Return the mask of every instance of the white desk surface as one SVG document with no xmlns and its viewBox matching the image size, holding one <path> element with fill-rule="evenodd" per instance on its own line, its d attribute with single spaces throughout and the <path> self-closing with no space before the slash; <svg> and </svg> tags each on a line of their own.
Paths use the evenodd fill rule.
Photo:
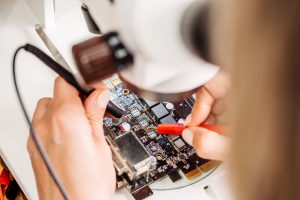
<svg viewBox="0 0 300 200">
<path fill-rule="evenodd" d="M 35 181 L 26 147 L 28 132 L 28 128 L 20 109 L 13 86 L 11 69 L 13 54 L 17 47 L 26 43 L 31 43 L 36 45 L 49 53 L 36 33 L 33 27 L 39 22 L 30 9 L 24 0 L 0 0 L 0 83 L 1 87 L 0 102 L 0 153 L 28 198 L 33 200 L 38 199 L 35 183 Z M 50 37 L 72 67 L 73 63 L 70 50 L 71 44 L 75 42 L 92 35 L 86 29 L 80 9 L 80 2 L 77 0 L 58 0 L 56 7 L 56 24 L 55 29 L 47 31 Z M 44 66 L 33 56 L 26 53 L 21 53 L 18 58 L 17 66 L 19 84 L 29 112 L 32 113 L 39 98 L 52 95 L 53 81 L 56 75 Z M 203 189 L 204 185 L 209 184 L 214 190 L 218 200 L 230 200 L 225 182 L 224 170 L 221 169 L 205 180 L 196 184 L 180 189 L 168 191 L 154 191 L 154 195 L 148 199 L 195 199 L 210 200 Z M 129 199 L 128 193 L 123 190 L 116 192 L 115 199 Z"/>
</svg>

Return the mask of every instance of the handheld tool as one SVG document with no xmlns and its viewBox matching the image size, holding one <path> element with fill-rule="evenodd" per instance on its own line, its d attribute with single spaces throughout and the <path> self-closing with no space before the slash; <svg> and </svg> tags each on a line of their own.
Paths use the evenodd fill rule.
<svg viewBox="0 0 300 200">
<path fill-rule="evenodd" d="M 177 124 L 159 124 L 156 129 L 159 134 L 165 134 L 178 135 L 182 135 L 182 132 L 189 127 L 183 124 L 179 124 L 179 123 Z M 209 125 L 202 124 L 197 127 L 199 127 L 204 128 L 215 132 L 220 134 L 223 135 L 225 134 L 225 126 Z"/>
<path fill-rule="evenodd" d="M 51 61 L 52 59 L 48 56 L 44 54 L 36 48 L 32 46 L 30 48 L 40 52 L 39 55 L 43 55 L 41 56 L 43 57 L 35 55 L 41 59 L 46 59 L 47 61 L 48 59 L 51 64 L 50 68 L 63 78 L 70 84 L 74 86 L 81 94 L 82 95 L 86 97 L 90 95 L 89 94 L 93 92 L 94 90 L 95 89 L 90 86 L 84 85 L 79 84 L 76 78 L 76 74 L 74 75 L 69 71 L 71 71 L 71 67 L 69 66 L 67 62 L 53 43 L 47 35 L 41 26 L 37 24 L 35 27 L 36 31 L 48 49 L 52 55 L 54 57 L 55 61 Z M 117 118 L 121 118 L 124 114 L 122 110 L 111 101 L 109 101 L 106 111 L 113 116 Z M 43 62 L 49 66 L 48 64 L 43 61 Z M 29 47 L 25 48 L 28 49 Z"/>
<path fill-rule="evenodd" d="M 91 88 L 88 90 L 84 88 L 79 84 L 75 78 L 72 73 L 67 70 L 60 64 L 56 62 L 50 57 L 42 51 L 33 45 L 27 44 L 24 46 L 24 50 L 25 50 L 32 53 L 33 54 L 48 66 L 60 76 L 73 86 L 78 90 L 80 94 L 84 95 L 86 97 L 90 95 L 94 90 L 94 88 Z M 117 118 L 121 118 L 124 114 L 124 112 L 117 106 L 113 103 L 114 102 L 109 101 L 106 111 L 110 114 Z"/>
</svg>

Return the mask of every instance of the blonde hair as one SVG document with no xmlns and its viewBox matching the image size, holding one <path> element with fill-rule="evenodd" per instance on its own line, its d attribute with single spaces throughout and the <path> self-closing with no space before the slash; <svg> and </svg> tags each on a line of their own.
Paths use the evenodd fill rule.
<svg viewBox="0 0 300 200">
<path fill-rule="evenodd" d="M 230 132 L 232 140 L 232 146 L 230 154 L 230 165 L 233 188 L 236 200 L 287 200 L 300 199 L 300 0 L 229 0 L 223 2 L 219 0 L 216 4 L 215 16 L 220 26 L 214 34 L 221 36 L 222 40 L 214 40 L 214 46 L 220 48 L 215 51 L 215 55 L 219 63 L 224 66 L 230 71 L 232 82 L 230 113 Z"/>
</svg>

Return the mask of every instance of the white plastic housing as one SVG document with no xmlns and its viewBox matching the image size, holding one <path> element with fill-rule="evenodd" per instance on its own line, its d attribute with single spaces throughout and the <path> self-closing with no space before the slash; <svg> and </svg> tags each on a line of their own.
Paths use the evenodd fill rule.
<svg viewBox="0 0 300 200">
<path fill-rule="evenodd" d="M 134 54 L 134 66 L 120 72 L 120 76 L 128 82 L 143 90 L 151 91 L 157 93 L 170 94 L 179 93 L 192 90 L 202 85 L 211 79 L 218 72 L 218 67 L 206 62 L 192 53 L 190 49 L 184 44 L 181 33 L 181 25 L 184 13 L 196 0 L 114 0 L 114 4 L 107 0 L 85 0 L 85 3 L 88 7 L 95 21 L 100 27 L 102 31 L 117 31 L 128 49 Z"/>
</svg>

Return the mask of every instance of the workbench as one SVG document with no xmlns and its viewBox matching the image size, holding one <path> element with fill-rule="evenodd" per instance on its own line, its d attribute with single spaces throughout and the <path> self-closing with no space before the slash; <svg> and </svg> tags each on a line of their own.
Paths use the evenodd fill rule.
<svg viewBox="0 0 300 200">
<path fill-rule="evenodd" d="M 0 104 L 0 154 L 11 171 L 28 199 L 36 200 L 38 197 L 34 176 L 26 146 L 28 135 L 28 128 L 16 97 L 12 79 L 12 56 L 17 47 L 29 42 L 39 47 L 50 55 L 50 53 L 45 46 L 35 31 L 35 24 L 39 24 L 40 22 L 27 4 L 25 0 L 0 0 L 0 81 L 1 85 Z M 73 66 L 70 49 L 71 44 L 92 36 L 87 29 L 80 8 L 80 1 L 70 0 L 57 0 L 56 11 L 56 23 L 53 29 L 48 31 L 55 44 L 61 52 L 69 64 Z M 22 53 L 18 57 L 17 64 L 18 80 L 21 92 L 24 98 L 26 106 L 31 116 L 38 100 L 39 99 L 46 96 L 52 96 L 53 82 L 56 75 L 30 54 Z M 194 199 L 211 200 L 202 188 L 208 184 L 213 187 L 218 200 L 230 200 L 228 193 L 224 169 L 222 167 L 205 180 L 181 189 L 166 191 L 154 191 L 154 195 L 148 199 L 181 199 L 190 200 Z M 115 199 L 126 199 L 130 198 L 128 193 L 124 189 L 116 192 Z"/>
</svg>

